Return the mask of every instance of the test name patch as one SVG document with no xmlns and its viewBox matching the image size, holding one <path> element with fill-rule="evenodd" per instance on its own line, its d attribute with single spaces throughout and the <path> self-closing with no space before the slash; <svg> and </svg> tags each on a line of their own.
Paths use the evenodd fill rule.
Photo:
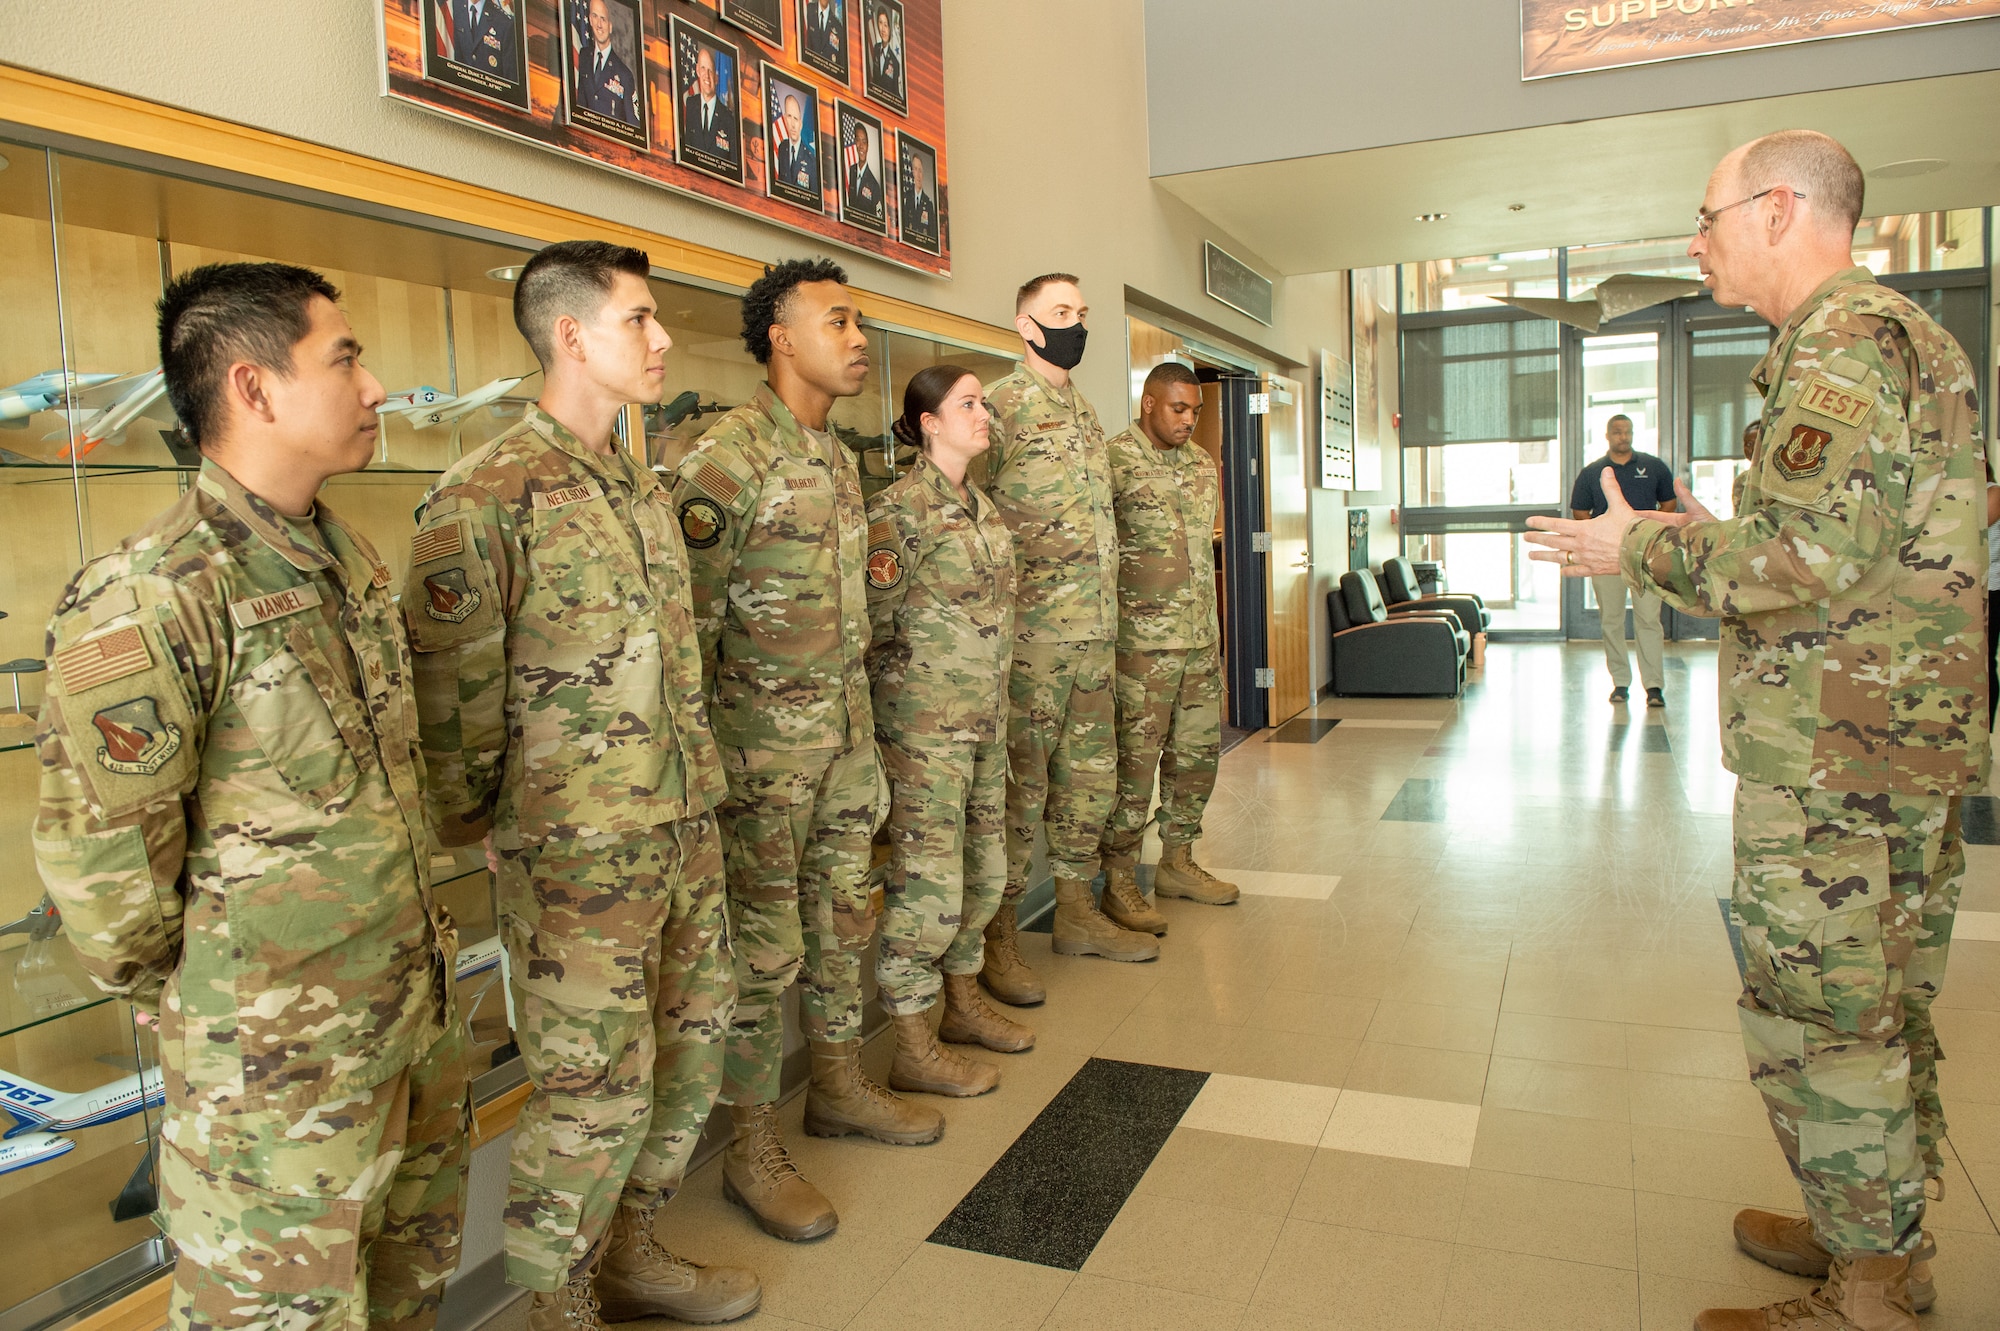
<svg viewBox="0 0 2000 1331">
<path fill-rule="evenodd" d="M 1816 371 L 1803 381 L 1796 402 L 1801 409 L 1839 421 L 1849 426 L 1858 425 L 1871 414 L 1875 406 L 1875 397 L 1853 388 L 1843 388 Z"/>
</svg>

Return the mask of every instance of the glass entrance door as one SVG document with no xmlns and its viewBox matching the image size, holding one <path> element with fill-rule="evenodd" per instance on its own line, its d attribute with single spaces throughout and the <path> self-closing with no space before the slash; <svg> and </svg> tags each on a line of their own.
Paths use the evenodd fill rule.
<svg viewBox="0 0 2000 1331">
<path fill-rule="evenodd" d="M 1622 418 L 1630 423 L 1633 451 L 1661 457 L 1670 467 L 1674 464 L 1671 433 L 1661 411 L 1663 328 L 1584 335 L 1580 340 L 1582 437 L 1578 449 L 1581 458 L 1571 472 L 1573 483 L 1607 455 L 1612 424 Z M 1599 607 L 1591 579 L 1576 579 L 1570 581 L 1564 603 L 1575 608 L 1569 617 L 1569 638 L 1600 639 Z M 1573 491 L 1564 495 L 1565 515 L 1571 515 L 1576 497 Z M 1632 634 L 1628 610 L 1627 635 Z"/>
</svg>

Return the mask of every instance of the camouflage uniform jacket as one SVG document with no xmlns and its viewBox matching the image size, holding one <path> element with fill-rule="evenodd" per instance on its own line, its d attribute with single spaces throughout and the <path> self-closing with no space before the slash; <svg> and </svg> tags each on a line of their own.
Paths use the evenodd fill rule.
<svg viewBox="0 0 2000 1331">
<path fill-rule="evenodd" d="M 430 898 L 430 841 L 409 660 L 386 569 L 365 541 L 320 507 L 317 542 L 299 539 L 281 516 L 211 461 L 180 500 L 129 540 L 82 568 L 59 601 L 49 632 L 50 683 L 39 736 L 43 783 L 34 839 L 37 861 L 75 948 L 101 987 L 161 1012 L 168 1061 L 202 1113 L 282 1109 L 312 1104 L 390 1078 L 439 1035 L 456 938 L 448 917 Z"/>
<path fill-rule="evenodd" d="M 853 455 L 830 435 L 806 431 L 767 384 L 710 428 L 680 466 L 674 496 L 693 574 L 694 605 L 716 739 L 724 745 L 761 750 L 848 748 L 872 742 L 873 730 L 864 655 L 869 641 L 865 584 L 866 512 Z"/>
<path fill-rule="evenodd" d="M 1113 508 L 1111 465 L 1096 413 L 1074 384 L 1059 392 L 1026 364 L 989 387 L 991 448 L 968 478 L 983 485 L 997 504 L 1013 535 L 1018 573 L 1016 640 L 1026 642 L 1112 641 L 1117 635 L 1117 531 Z"/>
<path fill-rule="evenodd" d="M 1011 537 L 992 500 L 973 485 L 964 499 L 927 457 L 869 504 L 868 606 L 874 637 L 868 660 L 878 738 L 893 740 L 946 739 L 990 742 L 1004 736 L 1013 637 L 1015 569 Z"/>
<path fill-rule="evenodd" d="M 1952 338 L 1912 303 L 1856 267 L 1830 278 L 1788 318 L 1752 378 L 1766 396 L 1761 442 L 1734 519 L 1672 528 L 1641 520 L 1626 535 L 1622 563 L 1628 582 L 1657 590 L 1676 608 L 1723 617 L 1720 714 L 1725 762 L 1745 779 L 1776 785 L 1940 795 L 1961 793 L 1983 779 L 1988 753 L 1984 619 L 1983 446 L 1975 434 L 1976 375 Z"/>
<path fill-rule="evenodd" d="M 702 814 L 717 805 L 726 788 L 705 715 L 686 564 L 662 481 L 622 453 L 595 454 L 539 408 L 531 407 L 522 423 L 460 461 L 441 478 L 421 507 L 403 608 L 417 656 L 417 695 L 442 838 L 452 845 L 477 840 L 491 825 L 497 845 L 509 847 L 609 834 L 630 834 Z"/>
<path fill-rule="evenodd" d="M 1170 449 L 1159 449 L 1135 426 L 1109 440 L 1119 554 L 1117 647 L 1119 651 L 1192 649 L 1214 645 L 1218 639 L 1212 536 L 1219 502 L 1219 473 L 1213 458 L 1191 441 Z"/>
</svg>

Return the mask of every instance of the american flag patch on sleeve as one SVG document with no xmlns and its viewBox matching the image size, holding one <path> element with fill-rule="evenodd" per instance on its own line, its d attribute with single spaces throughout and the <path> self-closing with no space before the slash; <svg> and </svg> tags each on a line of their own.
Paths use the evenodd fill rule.
<svg viewBox="0 0 2000 1331">
<path fill-rule="evenodd" d="M 424 531 L 418 534 L 412 542 L 412 564 L 421 564 L 461 553 L 463 549 L 463 529 L 459 523 L 454 522 L 448 525 Z"/>
<path fill-rule="evenodd" d="M 55 653 L 56 671 L 65 691 L 74 694 L 144 671 L 153 663 L 142 631 L 136 626 L 128 626 L 84 640 Z"/>
</svg>

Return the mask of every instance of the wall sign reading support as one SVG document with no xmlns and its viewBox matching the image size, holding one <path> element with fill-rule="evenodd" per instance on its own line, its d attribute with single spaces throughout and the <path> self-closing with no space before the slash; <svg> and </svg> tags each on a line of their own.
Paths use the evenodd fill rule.
<svg viewBox="0 0 2000 1331">
<path fill-rule="evenodd" d="M 1594 4 L 1586 0 L 1521 0 L 1522 78 L 1526 80 L 1727 52 L 2000 16 L 2000 0 L 1912 0 L 1831 5 L 1822 0 L 1611 0 Z"/>
<path fill-rule="evenodd" d="M 1274 283 L 1213 244 L 1204 241 L 1205 291 L 1209 296 L 1268 326 L 1273 323 Z"/>
<path fill-rule="evenodd" d="M 700 4 L 666 0 L 375 0 L 381 6 L 382 95 L 427 111 L 702 199 L 928 274 L 950 276 L 949 191 L 945 144 L 941 0 L 723 0 Z"/>
</svg>

